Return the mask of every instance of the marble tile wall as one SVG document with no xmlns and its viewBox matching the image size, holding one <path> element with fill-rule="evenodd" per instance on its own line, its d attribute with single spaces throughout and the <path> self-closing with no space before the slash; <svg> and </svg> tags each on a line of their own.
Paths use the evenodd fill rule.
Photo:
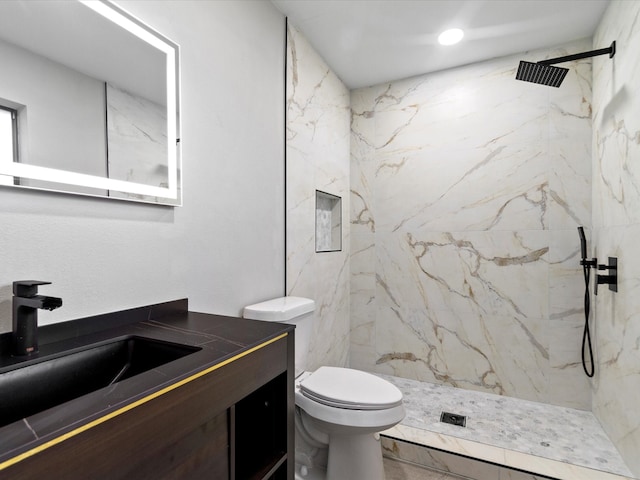
<svg viewBox="0 0 640 480">
<path fill-rule="evenodd" d="M 638 394 L 640 390 L 640 298 L 637 291 L 640 277 L 640 258 L 637 247 L 640 236 L 640 95 L 638 88 L 640 77 L 640 2 L 613 1 L 608 8 L 594 37 L 593 48 L 604 48 L 616 41 L 616 54 L 612 60 L 605 56 L 593 58 L 593 208 L 592 253 L 604 264 L 609 256 L 618 257 L 619 291 L 614 293 L 602 287 L 594 301 L 593 327 L 596 340 L 595 351 L 597 362 L 593 393 L 593 411 L 635 475 L 640 479 L 640 414 L 638 410 Z"/>
<path fill-rule="evenodd" d="M 589 384 L 580 365 L 583 282 L 579 268 L 578 225 L 591 226 L 591 60 L 573 61 L 562 88 L 557 89 L 514 80 L 519 59 L 533 61 L 591 49 L 590 39 L 548 50 L 537 51 L 357 90 L 351 92 L 351 366 L 370 371 L 589 410 L 590 404 Z"/>
<path fill-rule="evenodd" d="M 108 157 L 108 178 L 168 188 L 167 120 L 166 107 L 114 85 L 107 83 L 106 91 Z M 154 197 L 115 191 L 111 191 L 109 195 L 115 197 L 155 201 Z M 136 159 L 136 167 L 132 168 L 131 156 L 133 151 Z"/>
<path fill-rule="evenodd" d="M 549 480 L 549 477 L 518 471 L 494 464 L 484 462 L 471 458 L 425 447 L 387 437 L 382 437 L 382 446 L 384 457 L 399 459 L 439 471 L 475 480 Z"/>
<path fill-rule="evenodd" d="M 315 299 L 316 305 L 315 320 L 308 366 L 312 370 L 322 365 L 345 366 L 348 361 L 350 322 L 349 317 L 349 255 L 350 251 L 349 228 L 342 228 L 341 251 L 316 253 L 315 227 L 316 217 L 316 189 L 342 198 L 342 218 L 349 219 L 350 120 L 349 91 L 294 26 L 289 25 L 287 35 L 287 107 L 286 146 L 287 162 L 286 179 L 287 239 L 286 266 L 287 294 Z"/>
</svg>

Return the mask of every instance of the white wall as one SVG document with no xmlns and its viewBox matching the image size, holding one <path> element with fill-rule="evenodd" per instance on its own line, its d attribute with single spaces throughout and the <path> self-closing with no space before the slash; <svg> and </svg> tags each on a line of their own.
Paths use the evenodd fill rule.
<svg viewBox="0 0 640 480">
<path fill-rule="evenodd" d="M 284 17 L 267 1 L 149 1 L 118 1 L 120 5 L 181 45 L 182 89 L 182 153 L 184 172 L 184 207 L 174 208 L 4 188 L 0 188 L 0 332 L 11 329 L 11 282 L 20 279 L 52 280 L 53 285 L 41 288 L 42 293 L 63 297 L 63 308 L 40 314 L 41 324 L 55 322 L 188 296 L 192 310 L 238 315 L 245 304 L 284 294 Z"/>
</svg>

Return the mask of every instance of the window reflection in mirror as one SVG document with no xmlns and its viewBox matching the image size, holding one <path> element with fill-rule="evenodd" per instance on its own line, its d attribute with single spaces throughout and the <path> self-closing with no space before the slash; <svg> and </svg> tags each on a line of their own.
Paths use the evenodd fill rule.
<svg viewBox="0 0 640 480">
<path fill-rule="evenodd" d="M 17 114 L 16 110 L 4 106 L 0 103 L 0 162 L 8 162 L 17 161 L 17 133 L 16 126 Z"/>
</svg>

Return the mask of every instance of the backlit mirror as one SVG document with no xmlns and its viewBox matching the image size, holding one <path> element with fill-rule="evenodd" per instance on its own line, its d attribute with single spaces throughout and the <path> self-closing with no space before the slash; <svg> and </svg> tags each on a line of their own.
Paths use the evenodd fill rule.
<svg viewBox="0 0 640 480">
<path fill-rule="evenodd" d="M 0 59 L 2 67 L 0 78 L 0 185 L 42 189 L 136 201 L 175 205 L 181 205 L 178 46 L 116 5 L 106 0 L 1 0 L 0 5 Z"/>
</svg>

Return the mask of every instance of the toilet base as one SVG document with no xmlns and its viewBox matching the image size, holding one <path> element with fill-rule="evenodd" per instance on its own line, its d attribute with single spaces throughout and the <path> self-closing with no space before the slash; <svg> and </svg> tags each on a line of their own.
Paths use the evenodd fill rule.
<svg viewBox="0 0 640 480">
<path fill-rule="evenodd" d="M 378 434 L 369 433 L 360 435 L 332 435 L 329 444 L 329 453 L 327 471 L 327 480 L 384 480 L 384 472 L 381 445 Z"/>
<path fill-rule="evenodd" d="M 299 464 L 296 464 L 295 469 L 295 480 L 327 480 L 326 470 L 318 467 L 305 467 Z"/>
<path fill-rule="evenodd" d="M 381 443 L 377 434 L 368 433 L 361 435 L 331 435 L 328 451 L 328 461 L 327 470 L 323 469 L 321 465 L 307 467 L 297 462 L 295 468 L 295 480 L 384 480 L 384 472 Z"/>
</svg>

